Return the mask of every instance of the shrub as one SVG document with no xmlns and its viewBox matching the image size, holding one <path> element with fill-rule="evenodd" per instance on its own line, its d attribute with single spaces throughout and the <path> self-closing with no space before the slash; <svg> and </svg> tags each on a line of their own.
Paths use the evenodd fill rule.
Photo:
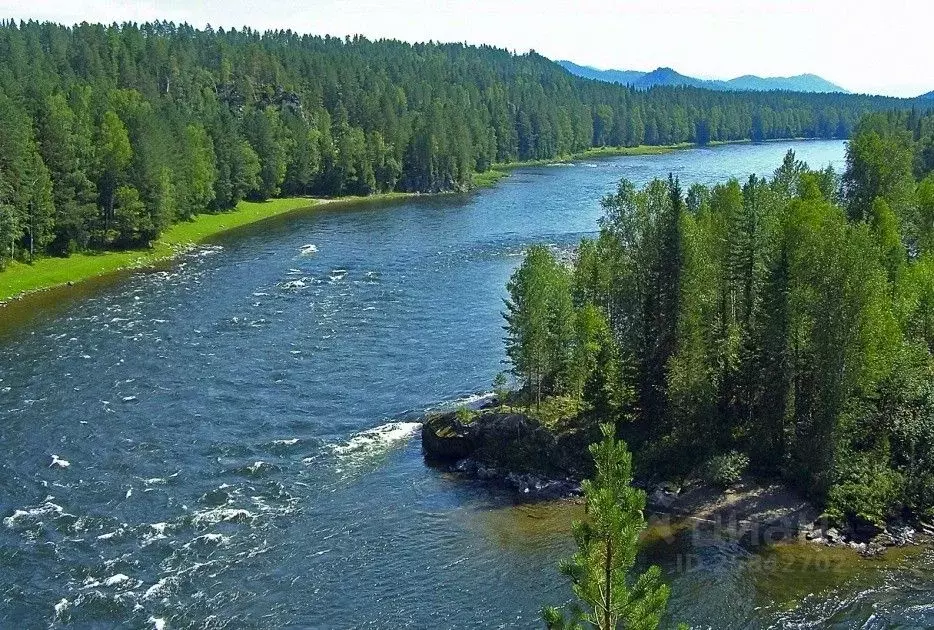
<svg viewBox="0 0 934 630">
<path fill-rule="evenodd" d="M 468 407 L 469 406 L 464 405 L 457 408 L 455 412 L 456 419 L 465 424 L 471 423 L 477 413 Z"/>
<path fill-rule="evenodd" d="M 749 466 L 749 459 L 746 454 L 736 451 L 732 451 L 728 453 L 717 455 L 708 460 L 702 469 L 702 478 L 709 483 L 722 488 L 726 488 L 738 482 Z"/>
<path fill-rule="evenodd" d="M 838 473 L 838 481 L 829 489 L 826 513 L 831 520 L 839 524 L 852 519 L 863 520 L 877 526 L 884 526 L 886 519 L 898 511 L 904 492 L 905 481 L 902 475 L 882 464 L 871 461 L 867 455 L 853 456 L 847 459 L 843 469 Z"/>
</svg>

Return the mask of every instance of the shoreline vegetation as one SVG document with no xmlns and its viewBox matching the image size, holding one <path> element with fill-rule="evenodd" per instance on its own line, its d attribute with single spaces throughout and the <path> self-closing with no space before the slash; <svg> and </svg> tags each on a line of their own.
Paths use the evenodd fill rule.
<svg viewBox="0 0 934 630">
<path fill-rule="evenodd" d="M 151 247 L 76 253 L 66 257 L 42 256 L 31 262 L 16 261 L 0 272 L 0 308 L 11 301 L 18 300 L 37 292 L 58 288 L 125 271 L 146 269 L 171 260 L 191 247 L 233 230 L 284 215 L 333 204 L 348 206 L 410 198 L 456 194 L 450 191 L 435 193 L 388 192 L 362 196 L 346 196 L 330 198 L 300 197 L 273 198 L 262 202 L 241 201 L 234 210 L 196 214 L 191 220 L 171 225 Z M 577 162 L 593 159 L 642 155 L 657 155 L 701 146 L 691 142 L 665 146 L 607 147 L 594 148 L 551 159 L 518 161 L 494 164 L 487 171 L 474 173 L 471 191 L 493 187 L 515 169 Z M 740 143 L 712 143 L 708 146 Z"/>
<path fill-rule="evenodd" d="M 431 413 L 424 418 L 420 437 L 426 464 L 456 475 L 501 488 L 522 503 L 581 502 L 583 480 L 593 474 L 592 462 L 585 454 L 600 433 L 596 422 L 581 421 L 573 401 L 549 398 L 536 410 L 518 404 L 523 392 L 501 392 L 482 406 Z M 670 479 L 654 474 L 635 478 L 633 486 L 646 492 L 646 510 L 653 528 L 677 532 L 692 528 L 715 529 L 753 548 L 805 544 L 815 549 L 828 548 L 849 550 L 865 558 L 875 558 L 891 549 L 934 544 L 934 525 L 924 522 L 891 522 L 880 528 L 867 530 L 829 521 L 813 499 L 779 479 L 744 473 L 727 481 L 710 479 L 702 468 L 691 473 L 673 475 Z"/>
</svg>

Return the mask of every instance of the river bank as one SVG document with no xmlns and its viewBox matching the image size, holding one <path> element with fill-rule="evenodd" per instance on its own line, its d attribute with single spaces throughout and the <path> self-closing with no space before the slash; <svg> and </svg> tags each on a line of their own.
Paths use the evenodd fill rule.
<svg viewBox="0 0 934 630">
<path fill-rule="evenodd" d="M 493 164 L 487 171 L 474 173 L 473 184 L 475 188 L 486 188 L 494 186 L 500 180 L 509 176 L 510 171 L 520 168 L 537 167 L 559 164 L 567 164 L 586 160 L 616 157 L 654 155 L 661 155 L 675 151 L 700 147 L 693 143 L 682 143 L 673 145 L 641 145 L 633 147 L 598 147 L 553 158 L 537 160 L 528 160 Z"/>
<path fill-rule="evenodd" d="M 353 196 L 334 198 L 295 197 L 271 199 L 264 202 L 241 201 L 234 210 L 227 212 L 198 214 L 191 220 L 171 225 L 150 248 L 114 251 L 77 253 L 67 257 L 41 257 L 29 263 L 15 261 L 0 273 L 0 308 L 10 301 L 36 292 L 77 283 L 124 271 L 151 267 L 174 258 L 181 252 L 230 230 L 326 203 L 355 204 L 393 200 L 419 196 L 418 193 L 391 192 L 363 197 Z M 676 145 L 621 147 L 600 147 L 545 160 L 533 160 L 494 164 L 487 171 L 474 173 L 472 184 L 474 189 L 491 188 L 517 168 L 531 167 L 623 156 L 656 155 L 697 147 L 694 143 L 682 143 Z"/>
<path fill-rule="evenodd" d="M 458 475 L 500 487 L 514 494 L 520 502 L 571 499 L 580 496 L 582 480 L 590 475 L 587 446 L 600 437 L 596 426 L 566 418 L 539 420 L 517 409 L 500 407 L 492 401 L 479 409 L 462 409 L 428 416 L 422 426 L 422 445 L 426 462 Z M 635 485 L 646 490 L 648 509 L 656 519 L 660 517 L 680 529 L 696 527 L 713 528 L 747 546 L 758 546 L 794 542 L 833 547 L 847 547 L 862 555 L 870 557 L 884 553 L 888 548 L 930 543 L 934 538 L 934 525 L 921 522 L 893 522 L 884 527 L 871 527 L 858 523 L 848 523 L 835 527 L 808 498 L 783 483 L 744 476 L 726 488 L 693 476 L 676 482 L 637 478 Z"/>
<path fill-rule="evenodd" d="M 299 197 L 272 199 L 262 202 L 241 201 L 234 210 L 228 212 L 199 214 L 191 220 L 171 225 L 150 248 L 115 251 L 77 253 L 67 257 L 41 257 L 31 263 L 15 262 L 0 272 L 0 305 L 36 292 L 77 283 L 126 270 L 147 268 L 171 259 L 193 246 L 207 241 L 220 234 L 261 221 L 327 204 L 349 205 L 406 198 L 409 194 L 396 192 L 364 197 L 348 197 L 329 199 Z"/>
<path fill-rule="evenodd" d="M 474 173 L 473 184 L 478 188 L 490 187 L 503 178 L 508 176 L 510 171 L 518 168 L 535 167 L 572 163 L 592 159 L 632 156 L 661 155 L 677 151 L 698 148 L 712 148 L 733 145 L 753 144 L 753 140 L 746 140 L 714 141 L 701 145 L 694 143 L 681 143 L 669 145 L 640 145 L 632 147 L 597 147 L 549 159 L 519 161 L 493 164 L 487 171 Z M 773 139 L 761 141 L 760 144 L 776 143 L 792 141 L 804 141 L 817 140 L 813 138 L 793 138 L 791 139 Z"/>
</svg>

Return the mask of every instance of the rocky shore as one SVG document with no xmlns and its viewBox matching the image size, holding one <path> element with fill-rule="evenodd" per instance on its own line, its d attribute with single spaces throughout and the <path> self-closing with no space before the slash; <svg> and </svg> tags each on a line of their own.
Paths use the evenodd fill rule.
<svg viewBox="0 0 934 630">
<path fill-rule="evenodd" d="M 589 459 L 581 456 L 598 435 L 596 428 L 555 430 L 547 428 L 525 414 L 481 410 L 470 413 L 468 419 L 454 411 L 431 416 L 422 424 L 422 442 L 425 458 L 429 464 L 476 479 L 499 485 L 511 490 L 524 499 L 537 500 L 560 498 L 580 494 L 580 481 L 589 474 Z"/>
<path fill-rule="evenodd" d="M 597 427 L 560 426 L 548 428 L 524 413 L 498 411 L 494 406 L 467 413 L 452 411 L 430 416 L 423 421 L 421 437 L 426 462 L 450 472 L 498 486 L 514 493 L 520 501 L 534 501 L 580 496 L 580 482 L 591 473 L 587 447 L 600 436 Z M 802 495 L 779 483 L 762 484 L 747 476 L 737 483 L 725 489 L 701 481 L 653 483 L 637 482 L 647 492 L 647 507 L 653 514 L 688 521 L 700 527 L 717 527 L 727 534 L 753 545 L 795 540 L 804 543 L 850 548 L 866 556 L 878 555 L 890 547 L 924 543 L 934 541 L 934 523 L 892 523 L 884 528 L 857 522 L 836 528 L 825 522 L 816 508 Z"/>
</svg>

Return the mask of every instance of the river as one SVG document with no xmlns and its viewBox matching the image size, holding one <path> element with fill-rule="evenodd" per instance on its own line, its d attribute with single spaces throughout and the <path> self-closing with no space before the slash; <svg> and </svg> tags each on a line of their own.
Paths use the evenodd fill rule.
<svg viewBox="0 0 934 630">
<path fill-rule="evenodd" d="M 570 592 L 554 565 L 571 550 L 569 524 L 579 509 L 565 504 L 517 506 L 496 491 L 425 467 L 420 451 L 417 418 L 426 410 L 487 391 L 503 360 L 501 315 L 504 284 L 529 243 L 545 242 L 563 248 L 596 231 L 600 199 L 623 176 L 639 184 L 672 173 L 685 185 L 772 172 L 789 146 L 813 166 L 842 166 L 844 143 L 817 141 L 726 146 L 518 170 L 494 188 L 472 194 L 349 207 L 323 207 L 228 234 L 160 271 L 135 273 L 101 287 L 51 294 L 57 305 L 41 308 L 0 336 L 0 628 L 50 627 L 231 628 L 537 628 L 541 605 L 566 601 Z M 925 552 L 897 554 L 883 562 L 856 561 L 852 556 L 792 547 L 749 551 L 722 534 L 679 529 L 652 539 L 645 560 L 661 563 L 672 586 L 671 617 L 704 627 L 931 627 L 932 560 Z"/>
</svg>

